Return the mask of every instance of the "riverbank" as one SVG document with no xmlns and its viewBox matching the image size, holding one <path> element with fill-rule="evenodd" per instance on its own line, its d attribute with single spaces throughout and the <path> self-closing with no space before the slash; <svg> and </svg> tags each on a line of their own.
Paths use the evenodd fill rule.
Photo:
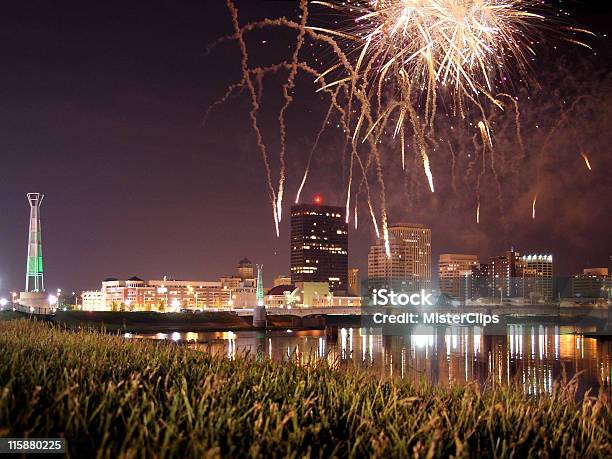
<svg viewBox="0 0 612 459">
<path fill-rule="evenodd" d="M 173 344 L 126 340 L 106 334 L 62 331 L 43 323 L 21 320 L 0 322 L 0 435 L 8 437 L 65 437 L 71 456 L 125 457 L 314 456 L 443 457 L 447 456 L 520 457 L 540 455 L 566 457 L 610 457 L 612 453 L 612 410 L 606 397 L 575 402 L 573 384 L 556 388 L 551 395 L 533 397 L 516 388 L 495 388 L 480 392 L 475 386 L 447 389 L 375 377 L 368 372 L 353 370 L 334 370 L 324 363 L 306 368 L 287 363 L 277 364 L 264 360 L 240 358 L 232 361 Z"/>
<path fill-rule="evenodd" d="M 223 330 L 234 331 L 253 329 L 249 321 L 229 312 L 168 313 L 144 312 L 121 312 L 99 311 L 95 312 L 83 311 L 58 311 L 52 320 L 57 324 L 69 328 L 90 328 L 103 329 L 107 331 L 133 332 L 169 332 Z"/>
<path fill-rule="evenodd" d="M 195 332 L 216 331 L 239 331 L 256 330 L 252 325 L 252 316 L 242 316 L 230 311 L 212 311 L 177 313 L 138 312 L 82 311 L 57 311 L 52 321 L 61 326 L 73 329 L 78 328 L 95 329 L 116 332 L 143 333 Z M 268 317 L 268 330 L 283 330 L 288 328 L 303 329 L 316 329 L 322 327 L 313 322 L 312 326 L 296 326 L 294 318 L 287 316 L 276 315 Z"/>
</svg>

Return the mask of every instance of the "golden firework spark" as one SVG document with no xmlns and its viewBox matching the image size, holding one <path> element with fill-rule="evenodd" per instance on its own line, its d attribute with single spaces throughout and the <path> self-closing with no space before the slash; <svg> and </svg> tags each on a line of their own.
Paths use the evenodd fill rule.
<svg viewBox="0 0 612 459">
<path fill-rule="evenodd" d="M 497 84 L 509 76 L 509 61 L 521 72 L 528 68 L 529 55 L 534 54 L 533 45 L 545 23 L 541 2 L 530 0 L 350 0 L 342 2 L 312 1 L 342 11 L 354 18 L 354 30 L 341 31 L 316 28 L 342 39 L 349 39 L 359 44 L 360 52 L 355 67 L 355 74 L 335 81 L 329 85 L 362 78 L 372 85 L 384 86 L 388 83 L 395 89 L 402 89 L 400 72 L 405 72 L 413 86 L 436 90 L 438 86 L 451 87 L 460 98 L 468 91 L 475 95 L 493 90 Z"/>
<path fill-rule="evenodd" d="M 585 164 L 589 171 L 593 170 L 592 169 L 589 158 L 588 157 L 585 152 L 582 152 L 580 153 L 585 163 Z"/>
</svg>

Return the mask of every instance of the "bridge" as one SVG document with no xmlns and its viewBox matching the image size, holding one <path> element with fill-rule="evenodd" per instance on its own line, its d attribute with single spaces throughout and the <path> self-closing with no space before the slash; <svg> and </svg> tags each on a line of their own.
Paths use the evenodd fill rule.
<svg viewBox="0 0 612 459">
<path fill-rule="evenodd" d="M 317 308 L 266 308 L 266 314 L 269 316 L 274 316 L 276 315 L 301 317 L 323 315 L 353 315 L 357 316 L 362 314 L 362 307 L 319 307 Z M 230 310 L 240 316 L 252 316 L 255 309 L 249 308 L 247 309 L 232 309 Z"/>
<path fill-rule="evenodd" d="M 451 307 L 440 307 L 434 306 L 428 309 L 419 310 L 412 308 L 380 308 L 375 310 L 394 312 L 437 312 L 442 314 L 449 313 L 471 313 L 498 314 L 502 316 L 566 318 L 586 317 L 598 320 L 604 320 L 612 318 L 612 305 L 602 307 L 584 306 L 561 306 L 556 302 L 555 304 L 527 304 L 523 305 L 501 304 L 475 305 Z M 266 308 L 267 315 L 272 316 L 279 315 L 301 317 L 326 315 L 358 316 L 375 312 L 374 308 L 368 307 L 364 308 L 356 306 L 350 307 L 286 308 Z M 253 309 L 235 309 L 231 311 L 240 316 L 253 316 Z"/>
</svg>

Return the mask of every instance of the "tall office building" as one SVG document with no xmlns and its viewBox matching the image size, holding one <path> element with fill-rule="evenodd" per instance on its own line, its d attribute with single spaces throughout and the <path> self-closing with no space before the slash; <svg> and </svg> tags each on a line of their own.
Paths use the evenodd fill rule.
<svg viewBox="0 0 612 459">
<path fill-rule="evenodd" d="M 493 283 L 492 266 L 490 263 L 482 263 L 471 268 L 471 275 L 470 290 L 472 299 L 486 298 L 495 296 Z"/>
<path fill-rule="evenodd" d="M 368 289 L 387 287 L 394 290 L 415 291 L 422 289 L 431 290 L 431 230 L 419 224 L 397 224 L 389 227 L 389 241 L 391 256 L 387 258 L 384 241 L 381 237 L 370 249 L 368 257 Z"/>
<path fill-rule="evenodd" d="M 389 233 L 393 235 L 400 241 L 407 246 L 412 259 L 413 269 L 413 276 L 417 289 L 431 289 L 432 272 L 431 249 L 431 229 L 425 228 L 423 224 L 405 223 L 398 223 L 389 227 Z"/>
<path fill-rule="evenodd" d="M 522 296 L 522 292 L 518 280 L 521 274 L 520 254 L 512 249 L 503 255 L 491 258 L 490 266 L 490 270 L 492 289 L 492 296 L 499 296 L 500 298 Z"/>
<path fill-rule="evenodd" d="M 541 300 L 552 300 L 554 296 L 553 285 L 553 255 L 535 255 L 527 254 L 521 256 L 514 248 L 503 255 L 491 258 L 490 267 L 490 284 L 492 288 L 492 296 L 499 296 L 501 299 L 511 297 L 530 299 L 534 301 Z"/>
<path fill-rule="evenodd" d="M 520 289 L 524 298 L 550 300 L 554 299 L 553 284 L 553 255 L 530 254 L 522 256 L 520 260 L 520 269 L 518 273 L 520 277 L 519 281 Z"/>
<path fill-rule="evenodd" d="M 439 271 L 438 275 L 440 292 L 449 296 L 454 299 L 468 299 L 471 295 L 470 288 L 472 272 L 472 268 L 480 266 L 478 259 L 476 255 L 457 254 L 441 254 L 439 257 Z"/>
<path fill-rule="evenodd" d="M 330 291 L 339 293 L 348 291 L 348 225 L 345 219 L 345 211 L 343 207 L 321 205 L 318 198 L 315 204 L 298 204 L 291 207 L 291 280 L 293 284 L 297 282 L 328 282 Z"/>
</svg>

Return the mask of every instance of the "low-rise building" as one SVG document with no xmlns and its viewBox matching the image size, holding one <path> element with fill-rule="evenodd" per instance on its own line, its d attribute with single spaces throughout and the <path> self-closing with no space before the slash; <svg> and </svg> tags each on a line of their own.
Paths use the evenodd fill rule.
<svg viewBox="0 0 612 459">
<path fill-rule="evenodd" d="M 104 298 L 102 291 L 86 291 L 82 292 L 81 296 L 82 302 L 82 310 L 89 311 L 102 311 L 107 310 L 106 304 Z"/>
<path fill-rule="evenodd" d="M 296 305 L 300 302 L 300 297 L 298 293 L 298 288 L 292 284 L 281 284 L 274 287 L 267 292 L 264 297 L 264 303 L 267 308 L 290 308 Z"/>
<path fill-rule="evenodd" d="M 107 279 L 102 282 L 101 294 L 107 310 L 139 311 L 155 311 L 164 312 L 179 311 L 183 309 L 197 309 L 230 307 L 232 299 L 232 290 L 221 282 L 173 280 L 166 279 L 145 281 L 136 277 L 127 280 Z"/>
<path fill-rule="evenodd" d="M 477 255 L 459 254 L 441 254 L 439 257 L 439 283 L 440 293 L 447 295 L 452 299 L 466 301 L 471 298 L 470 283 L 472 273 L 472 269 L 480 266 Z"/>
<path fill-rule="evenodd" d="M 266 307 L 271 308 L 309 308 L 332 307 L 356 307 L 361 306 L 361 297 L 351 296 L 341 296 L 333 294 L 329 289 L 329 284 L 326 282 L 298 282 L 293 284 L 278 285 L 269 290 L 264 297 Z"/>
<path fill-rule="evenodd" d="M 274 278 L 273 282 L 273 286 L 286 285 L 290 285 L 292 284 L 290 276 L 283 275 L 279 275 Z"/>
<path fill-rule="evenodd" d="M 609 272 L 609 268 L 588 268 L 583 270 L 583 273 L 573 276 L 572 281 L 572 296 L 576 298 L 610 298 L 612 290 L 612 277 Z"/>
</svg>

